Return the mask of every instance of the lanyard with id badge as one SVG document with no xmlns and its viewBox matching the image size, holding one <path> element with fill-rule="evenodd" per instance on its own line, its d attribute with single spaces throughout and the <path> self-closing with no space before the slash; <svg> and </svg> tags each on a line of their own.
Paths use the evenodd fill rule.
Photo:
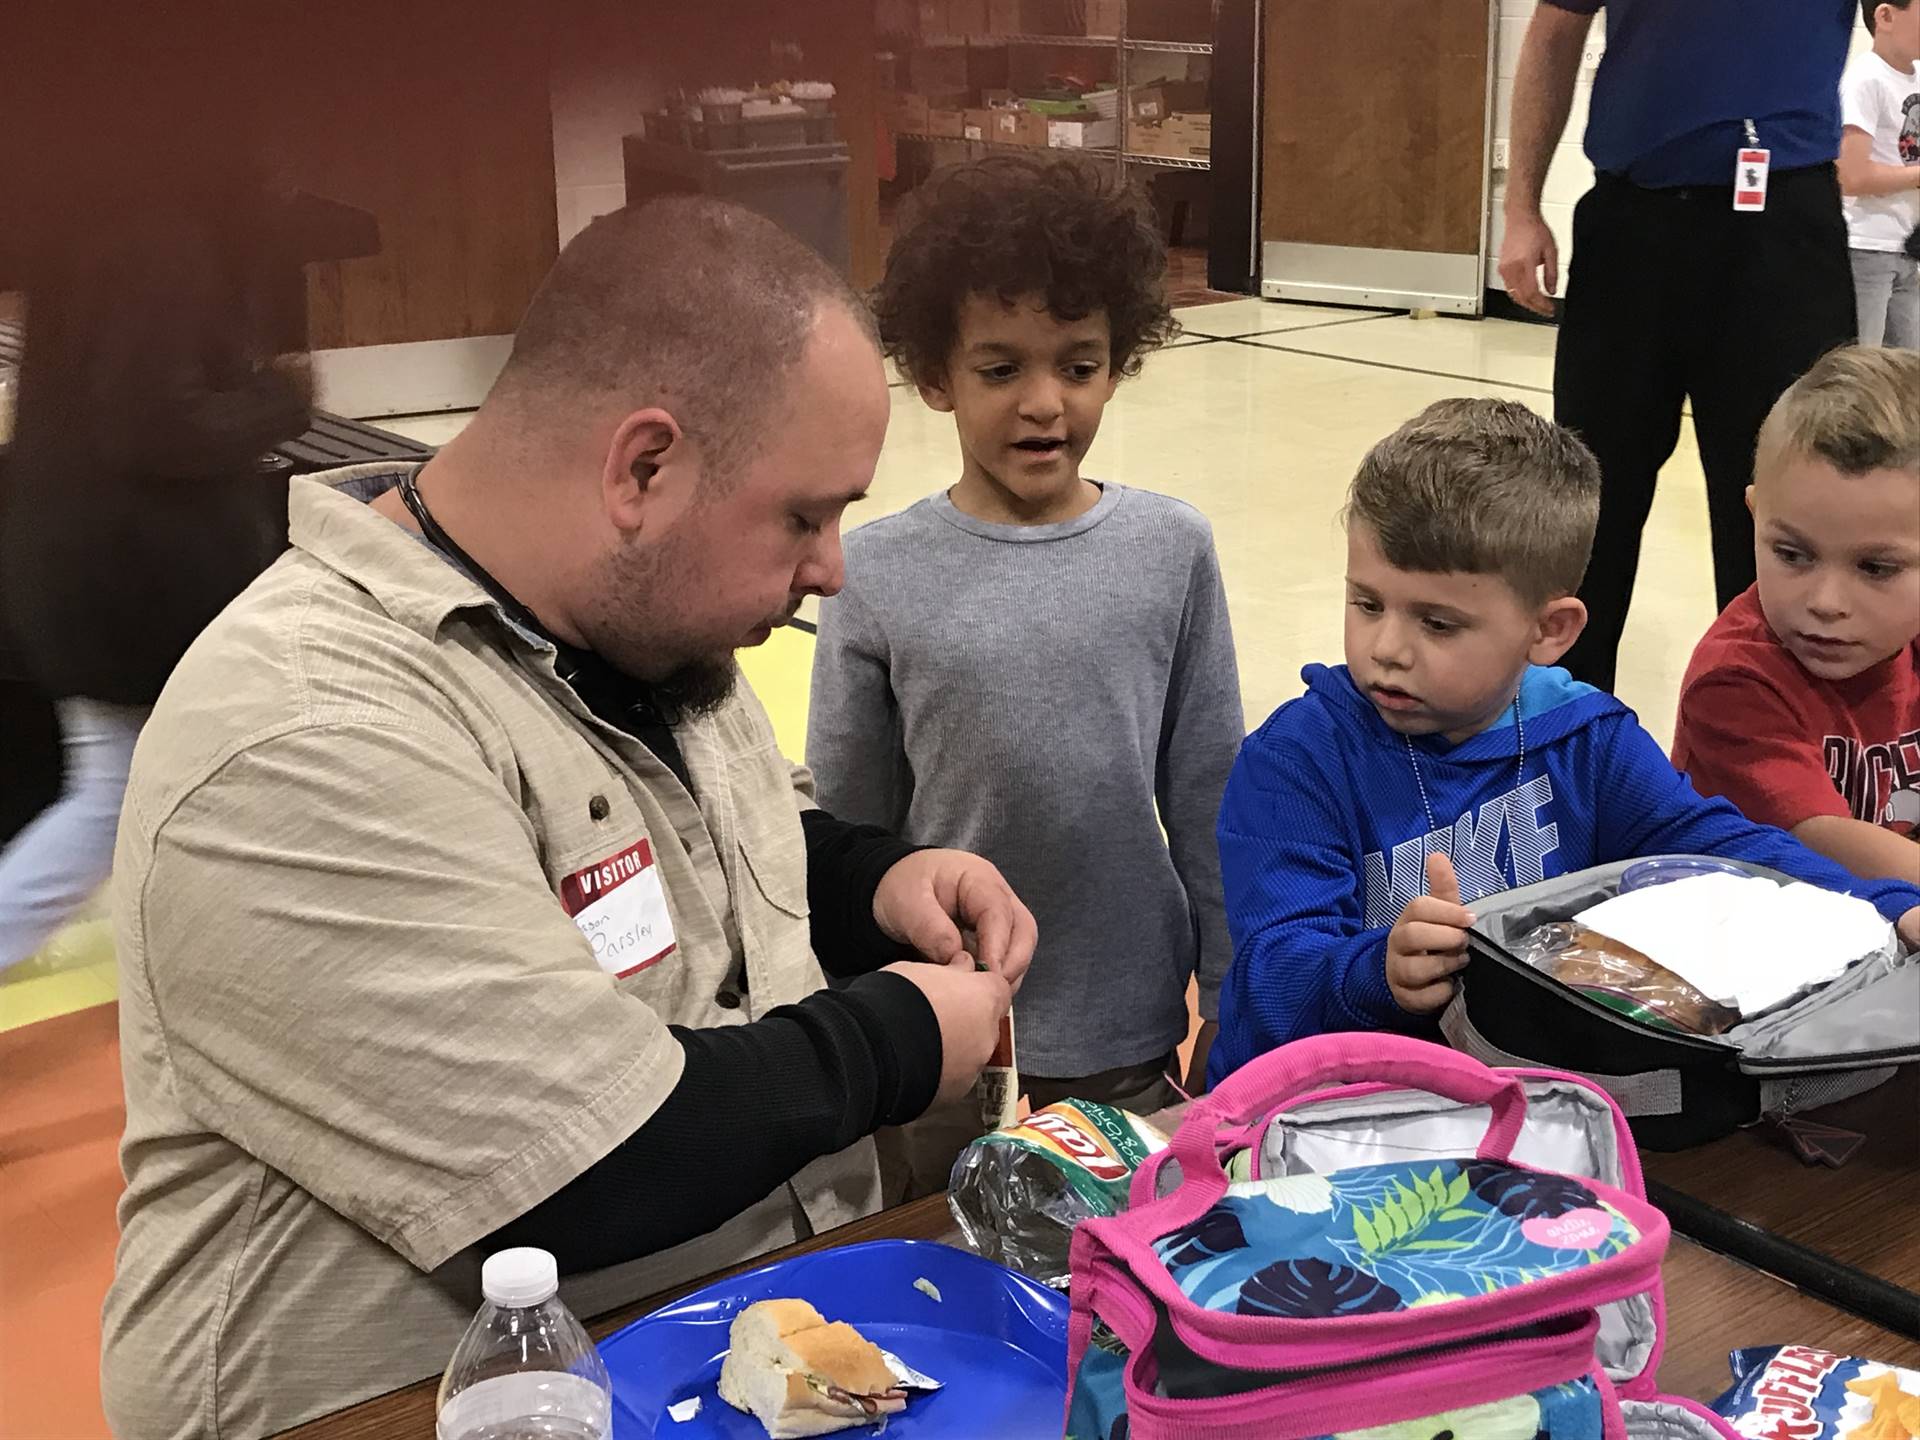
<svg viewBox="0 0 1920 1440">
<path fill-rule="evenodd" d="M 1737 153 L 1733 191 L 1733 210 L 1741 212 L 1761 212 L 1765 211 L 1771 149 L 1759 147 L 1755 123 L 1748 119 L 1743 121 L 1746 143 Z"/>
</svg>

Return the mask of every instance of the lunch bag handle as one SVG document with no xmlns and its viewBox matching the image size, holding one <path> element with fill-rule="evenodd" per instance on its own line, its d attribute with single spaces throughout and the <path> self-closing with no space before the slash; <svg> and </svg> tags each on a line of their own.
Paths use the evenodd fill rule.
<svg viewBox="0 0 1920 1440">
<path fill-rule="evenodd" d="M 1254 1138 L 1256 1125 L 1295 1100 L 1338 1085 L 1373 1084 L 1430 1093 L 1470 1105 L 1488 1105 L 1492 1119 L 1478 1149 L 1478 1158 L 1506 1163 L 1525 1123 L 1527 1102 L 1522 1082 L 1445 1047 L 1387 1033 L 1342 1033 L 1317 1036 L 1288 1044 L 1253 1060 L 1191 1106 L 1168 1148 L 1151 1157 L 1135 1172 L 1130 1203 L 1135 1209 L 1156 1199 L 1158 1171 L 1169 1161 L 1181 1165 L 1180 1210 L 1201 1214 L 1225 1194 L 1229 1182 L 1218 1153 L 1219 1129 L 1234 1126 L 1245 1138 Z"/>
</svg>

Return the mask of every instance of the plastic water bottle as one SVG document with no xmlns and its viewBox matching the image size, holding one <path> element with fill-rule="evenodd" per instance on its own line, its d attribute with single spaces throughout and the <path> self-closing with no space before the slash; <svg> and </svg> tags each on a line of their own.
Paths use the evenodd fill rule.
<svg viewBox="0 0 1920 1440">
<path fill-rule="evenodd" d="M 482 1266 L 482 1287 L 486 1301 L 457 1347 L 441 1383 L 437 1403 L 437 1440 L 611 1440 L 611 1387 L 608 1372 L 584 1327 L 557 1298 L 558 1278 L 555 1258 L 543 1249 L 515 1248 L 493 1254 Z"/>
</svg>

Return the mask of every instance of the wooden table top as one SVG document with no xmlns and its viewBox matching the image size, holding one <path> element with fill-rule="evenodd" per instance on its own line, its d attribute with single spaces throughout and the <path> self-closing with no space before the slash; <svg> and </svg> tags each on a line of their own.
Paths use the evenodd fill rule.
<svg viewBox="0 0 1920 1440">
<path fill-rule="evenodd" d="M 1767 1253 L 1766 1236 L 1778 1237 L 1827 1259 L 1835 1266 L 1888 1282 L 1910 1294 L 1906 1315 L 1920 1314 L 1920 1066 L 1908 1066 L 1879 1089 L 1809 1115 L 1820 1123 L 1863 1133 L 1866 1137 L 1853 1157 L 1838 1168 L 1803 1162 L 1779 1127 L 1764 1123 L 1686 1152 L 1641 1154 L 1649 1186 L 1668 1188 L 1746 1226 L 1716 1226 L 1710 1235 L 1678 1204 L 1667 1205 L 1676 1226 L 1756 1264 L 1781 1266 L 1783 1257 Z M 1875 1317 L 1911 1330 L 1911 1325 L 1884 1313 Z"/>
<path fill-rule="evenodd" d="M 1920 1368 L 1920 1345 L 1846 1313 L 1739 1262 L 1676 1237 L 1665 1266 L 1668 1314 L 1667 1346 L 1660 1373 L 1663 1390 L 1701 1400 L 1715 1398 L 1728 1385 L 1727 1351 L 1778 1343 L 1811 1343 L 1842 1353 L 1863 1354 L 1888 1363 Z M 280 1440 L 432 1440 L 437 1376 L 285 1432 Z M 935 1196 L 867 1218 L 722 1273 L 730 1274 L 796 1255 L 885 1237 L 960 1243 L 943 1196 Z M 589 1327 L 597 1339 L 718 1277 L 710 1277 L 643 1300 L 594 1322 Z"/>
</svg>

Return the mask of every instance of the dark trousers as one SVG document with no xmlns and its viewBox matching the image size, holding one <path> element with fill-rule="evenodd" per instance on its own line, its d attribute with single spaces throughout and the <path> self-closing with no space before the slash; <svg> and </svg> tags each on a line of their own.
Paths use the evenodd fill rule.
<svg viewBox="0 0 1920 1440">
<path fill-rule="evenodd" d="M 1733 212 L 1729 186 L 1650 191 L 1604 175 L 1575 209 L 1573 254 L 1555 367 L 1555 418 L 1578 433 L 1600 460 L 1604 484 L 1598 531 L 1581 596 L 1591 613 L 1588 629 L 1564 662 L 1577 678 L 1610 691 L 1657 475 L 1677 444 L 1684 401 L 1689 401 L 1707 486 L 1718 605 L 1723 608 L 1755 581 L 1753 525 L 1745 501 L 1758 429 L 1776 398 L 1826 350 L 1855 338 L 1855 319 L 1845 226 L 1833 168 L 1820 166 L 1775 174 L 1764 213 Z"/>
</svg>

